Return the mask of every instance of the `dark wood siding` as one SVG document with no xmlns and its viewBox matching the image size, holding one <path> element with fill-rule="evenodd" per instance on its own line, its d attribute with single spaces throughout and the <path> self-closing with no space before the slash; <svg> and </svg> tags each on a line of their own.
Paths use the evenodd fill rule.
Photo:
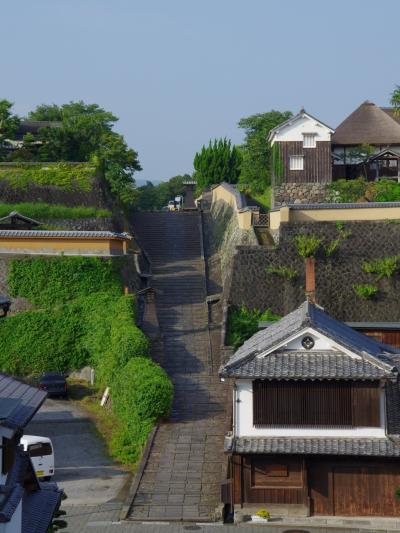
<svg viewBox="0 0 400 533">
<path fill-rule="evenodd" d="M 306 478 L 304 472 L 304 458 L 297 456 L 266 456 L 262 455 L 244 456 L 233 455 L 232 459 L 233 471 L 233 499 L 235 504 L 254 503 L 300 504 L 304 504 L 307 498 Z M 272 475 L 275 474 L 284 474 L 286 471 L 286 475 Z"/>
<path fill-rule="evenodd" d="M 395 496 L 395 491 L 400 485 L 400 459 L 387 459 L 347 457 L 320 457 L 252 455 L 239 456 L 234 454 L 232 458 L 233 488 L 233 500 L 235 505 L 257 504 L 266 507 L 270 504 L 297 504 L 310 505 L 310 512 L 315 515 L 370 516 L 400 516 L 400 503 Z M 285 473 L 285 465 L 287 474 L 275 477 L 280 480 L 281 486 L 271 485 L 267 475 L 260 480 L 265 482 L 265 486 L 254 485 L 254 467 L 258 468 L 261 476 L 263 472 Z"/>
<path fill-rule="evenodd" d="M 396 348 L 400 348 L 400 331 L 395 330 L 373 329 L 357 328 L 353 328 L 364 334 L 374 338 L 380 342 L 393 346 Z"/>
<path fill-rule="evenodd" d="M 345 458 L 320 459 L 309 459 L 308 473 L 309 477 L 312 514 L 317 515 L 372 516 L 397 516 L 400 512 L 400 503 L 395 496 L 395 489 L 400 486 L 400 460 Z"/>
<path fill-rule="evenodd" d="M 253 385 L 253 424 L 257 427 L 327 427 L 380 426 L 380 391 L 378 382 L 336 382 L 314 381 L 272 381 L 254 380 Z"/>
<path fill-rule="evenodd" d="M 296 142 L 279 142 L 279 150 L 282 163 L 282 168 L 283 174 L 281 178 L 276 180 L 285 183 L 289 182 L 300 183 L 326 183 L 332 181 L 331 148 L 331 143 L 327 141 L 317 141 L 316 148 L 303 148 L 303 143 L 300 141 Z M 304 155 L 304 169 L 295 171 L 290 169 L 290 155 Z"/>
</svg>

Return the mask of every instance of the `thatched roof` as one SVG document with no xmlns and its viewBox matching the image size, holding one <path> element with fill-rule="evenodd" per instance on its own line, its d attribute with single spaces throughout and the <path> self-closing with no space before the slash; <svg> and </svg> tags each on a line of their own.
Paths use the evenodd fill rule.
<svg viewBox="0 0 400 533">
<path fill-rule="evenodd" d="M 342 145 L 358 145 L 362 144 L 383 145 L 400 144 L 400 124 L 396 119 L 392 118 L 393 112 L 387 108 L 383 109 L 369 101 L 365 101 L 337 127 L 332 137 L 332 143 Z"/>
</svg>

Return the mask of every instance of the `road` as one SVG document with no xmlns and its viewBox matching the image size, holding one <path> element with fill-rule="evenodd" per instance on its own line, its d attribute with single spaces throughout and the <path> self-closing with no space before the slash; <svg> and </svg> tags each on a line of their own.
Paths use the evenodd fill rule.
<svg viewBox="0 0 400 533">
<path fill-rule="evenodd" d="M 53 479 L 64 490 L 68 497 L 63 506 L 90 505 L 97 505 L 122 502 L 131 481 L 131 476 L 124 467 L 113 462 L 108 455 L 106 448 L 93 423 L 72 401 L 48 399 L 25 430 L 25 434 L 41 435 L 51 438 L 55 452 L 55 475 Z"/>
</svg>

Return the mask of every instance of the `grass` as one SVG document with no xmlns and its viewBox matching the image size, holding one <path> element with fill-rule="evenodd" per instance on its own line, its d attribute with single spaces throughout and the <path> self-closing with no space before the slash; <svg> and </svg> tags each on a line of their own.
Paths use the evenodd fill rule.
<svg viewBox="0 0 400 533">
<path fill-rule="evenodd" d="M 106 209 L 100 209 L 88 206 L 82 206 L 70 207 L 59 204 L 50 204 L 42 202 L 33 203 L 29 202 L 23 203 L 0 203 L 0 217 L 5 217 L 12 211 L 16 211 L 21 214 L 39 221 L 51 219 L 63 219 L 90 218 L 94 217 L 98 218 L 111 217 L 111 212 Z"/>
<path fill-rule="evenodd" d="M 266 210 L 269 210 L 271 206 L 271 186 L 268 186 L 263 193 L 251 193 L 251 197 L 256 201 L 262 205 Z"/>
<path fill-rule="evenodd" d="M 103 393 L 99 388 L 92 386 L 84 380 L 68 379 L 68 383 L 69 399 L 76 404 L 85 412 L 92 421 L 97 431 L 104 441 L 109 456 L 118 461 L 110 444 L 116 427 L 118 427 L 120 423 L 110 409 L 105 408 L 100 405 Z M 135 464 L 129 464 L 128 468 L 133 471 L 135 470 Z"/>
</svg>

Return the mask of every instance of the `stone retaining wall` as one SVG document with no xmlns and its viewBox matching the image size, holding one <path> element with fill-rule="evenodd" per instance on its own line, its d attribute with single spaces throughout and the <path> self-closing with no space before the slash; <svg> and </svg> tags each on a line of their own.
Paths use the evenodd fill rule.
<svg viewBox="0 0 400 533">
<path fill-rule="evenodd" d="M 400 224 L 384 222 L 350 222 L 345 225 L 346 230 L 351 230 L 351 236 L 341 242 L 337 251 L 329 258 L 323 252 L 316 258 L 316 301 L 337 319 L 348 321 L 400 321 L 400 275 L 377 282 L 380 291 L 375 299 L 367 300 L 359 297 L 354 293 L 353 285 L 363 283 L 375 283 L 373 275 L 364 273 L 361 267 L 362 261 L 400 254 Z M 293 310 L 305 299 L 304 292 L 305 276 L 303 259 L 298 255 L 293 238 L 300 233 L 319 235 L 327 243 L 339 237 L 339 232 L 335 223 L 282 224 L 279 245 L 273 249 L 257 246 L 239 246 L 232 259 L 232 267 L 230 279 L 224 285 L 224 296 L 228 304 L 261 309 L 271 308 L 273 312 L 283 316 Z M 297 270 L 297 276 L 295 280 L 290 281 L 277 275 L 265 272 L 268 266 L 280 267 L 285 266 Z"/>
<path fill-rule="evenodd" d="M 273 187 L 272 202 L 272 207 L 278 207 L 283 205 L 294 204 L 323 203 L 327 201 L 327 195 L 328 191 L 327 184 L 321 183 L 286 183 Z"/>
</svg>

